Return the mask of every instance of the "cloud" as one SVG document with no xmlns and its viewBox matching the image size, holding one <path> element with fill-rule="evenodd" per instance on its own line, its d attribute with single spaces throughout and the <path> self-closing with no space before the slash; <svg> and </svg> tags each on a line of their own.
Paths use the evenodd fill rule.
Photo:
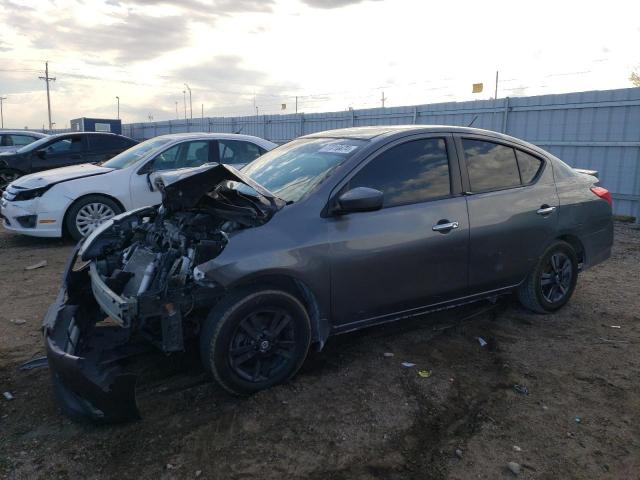
<svg viewBox="0 0 640 480">
<path fill-rule="evenodd" d="M 35 36 L 33 43 L 37 48 L 66 50 L 77 46 L 79 50 L 85 50 L 91 52 L 110 52 L 114 54 L 116 60 L 122 62 L 132 62 L 150 59 L 170 51 L 189 46 L 189 37 L 185 33 L 188 28 L 188 20 L 182 16 L 175 16 L 153 17 L 130 12 L 123 17 L 116 20 L 110 24 L 87 26 L 75 22 L 70 26 L 65 22 L 58 22 L 46 29 L 30 33 Z"/>
<path fill-rule="evenodd" d="M 111 0 L 110 4 L 115 6 L 140 7 L 147 7 L 164 5 L 178 8 L 187 13 L 199 15 L 208 15 L 219 16 L 233 13 L 252 12 L 270 12 L 276 0 L 182 0 L 178 2 L 167 0 Z"/>
<path fill-rule="evenodd" d="M 182 68 L 173 72 L 173 76 L 178 81 L 185 81 L 203 87 L 213 87 L 217 85 L 222 85 L 226 88 L 236 89 L 237 90 L 243 86 L 249 86 L 253 87 L 262 83 L 266 76 L 265 74 L 256 70 L 244 68 L 241 64 L 242 60 L 241 57 L 232 55 L 223 55 L 199 64 Z"/>
<path fill-rule="evenodd" d="M 361 3 L 368 0 L 300 0 L 304 3 L 314 8 L 329 9 L 339 8 L 354 4 Z M 369 0 L 372 1 L 381 1 L 379 0 Z"/>
</svg>

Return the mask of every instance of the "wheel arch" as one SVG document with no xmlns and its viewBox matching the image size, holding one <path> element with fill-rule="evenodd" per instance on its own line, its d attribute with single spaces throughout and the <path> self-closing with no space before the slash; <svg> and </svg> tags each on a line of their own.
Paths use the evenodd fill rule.
<svg viewBox="0 0 640 480">
<path fill-rule="evenodd" d="M 327 318 L 323 318 L 318 300 L 316 295 L 310 287 L 303 281 L 291 275 L 280 273 L 265 273 L 267 274 L 253 276 L 239 281 L 229 287 L 229 291 L 250 286 L 261 286 L 270 287 L 282 290 L 292 295 L 300 301 L 307 311 L 311 322 L 312 332 L 312 341 L 319 343 L 319 349 L 322 349 L 329 335 L 330 327 Z"/>
<path fill-rule="evenodd" d="M 578 259 L 579 264 L 584 264 L 586 261 L 586 253 L 585 248 L 582 242 L 577 235 L 570 234 L 564 234 L 557 237 L 557 240 L 561 240 L 569 244 L 574 250 Z"/>
<path fill-rule="evenodd" d="M 115 197 L 111 195 L 103 193 L 92 193 L 94 192 L 84 194 L 70 202 L 65 211 L 62 221 L 62 230 L 64 235 L 70 235 L 67 226 L 67 218 L 70 211 L 74 205 L 86 198 L 92 196 L 99 196 L 104 197 L 112 201 L 125 213 L 126 209 L 121 201 Z"/>
</svg>

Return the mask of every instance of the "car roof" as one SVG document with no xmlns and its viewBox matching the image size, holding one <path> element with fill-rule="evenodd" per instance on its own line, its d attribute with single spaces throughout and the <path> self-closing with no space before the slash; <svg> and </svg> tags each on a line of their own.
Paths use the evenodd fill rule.
<svg viewBox="0 0 640 480">
<path fill-rule="evenodd" d="M 205 132 L 193 132 L 191 133 L 177 133 L 162 135 L 152 138 L 166 138 L 174 140 L 194 138 L 228 139 L 245 140 L 255 140 L 266 141 L 270 143 L 274 143 L 259 137 L 250 135 L 229 133 Z"/>
<path fill-rule="evenodd" d="M 129 137 L 111 132 L 97 132 L 75 131 L 68 131 L 70 132 L 65 132 L 49 135 L 51 139 L 72 135 L 93 136 L 115 136 L 125 138 L 130 140 L 134 140 Z"/>
<path fill-rule="evenodd" d="M 540 150 L 539 147 L 517 138 L 494 131 L 476 128 L 447 125 L 392 125 L 390 126 L 377 126 L 355 127 L 323 131 L 307 135 L 300 138 L 338 138 L 368 140 L 376 140 L 379 138 L 386 138 L 395 134 L 451 133 L 488 136 L 519 144 Z"/>
<path fill-rule="evenodd" d="M 33 135 L 42 137 L 46 137 L 50 135 L 40 132 L 21 129 L 0 129 L 0 134 L 14 134 Z"/>
</svg>

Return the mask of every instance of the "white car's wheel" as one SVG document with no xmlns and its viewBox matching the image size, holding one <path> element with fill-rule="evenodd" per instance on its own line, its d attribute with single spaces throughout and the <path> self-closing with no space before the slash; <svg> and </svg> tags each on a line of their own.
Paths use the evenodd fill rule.
<svg viewBox="0 0 640 480">
<path fill-rule="evenodd" d="M 73 238 L 78 240 L 91 234 L 95 228 L 123 211 L 112 199 L 99 195 L 91 195 L 81 199 L 71 206 L 67 214 L 66 219 L 66 226 L 68 231 Z"/>
</svg>

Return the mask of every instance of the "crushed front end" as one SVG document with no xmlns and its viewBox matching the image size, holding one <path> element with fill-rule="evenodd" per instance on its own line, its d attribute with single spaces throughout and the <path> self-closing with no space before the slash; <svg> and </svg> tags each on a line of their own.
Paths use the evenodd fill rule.
<svg viewBox="0 0 640 480">
<path fill-rule="evenodd" d="M 222 288 L 197 276 L 197 267 L 222 253 L 233 231 L 263 224 L 284 204 L 258 186 L 250 185 L 250 180 L 243 181 L 240 173 L 226 165 L 195 169 L 166 184 L 160 179 L 157 184 L 163 193 L 163 206 L 140 209 L 120 215 L 97 230 L 74 251 L 65 270 L 62 287 L 54 304 L 49 308 L 43 324 L 46 348 L 56 395 L 65 413 L 73 418 L 112 423 L 131 420 L 140 417 L 135 396 L 137 374 L 129 368 L 132 357 L 153 348 L 168 355 L 183 351 L 199 334 L 200 322 L 225 292 Z"/>
</svg>

